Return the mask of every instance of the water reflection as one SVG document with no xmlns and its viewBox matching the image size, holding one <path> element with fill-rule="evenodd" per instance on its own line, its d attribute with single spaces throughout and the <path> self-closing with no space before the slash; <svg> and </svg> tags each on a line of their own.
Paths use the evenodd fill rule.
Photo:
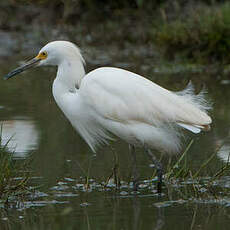
<svg viewBox="0 0 230 230">
<path fill-rule="evenodd" d="M 25 117 L 19 119 L 18 118 L 11 120 L 2 121 L 2 136 L 1 145 L 3 146 L 7 145 L 7 147 L 8 151 L 13 152 L 16 158 L 17 157 L 25 157 L 28 153 L 28 152 L 37 148 L 38 144 L 39 137 L 39 133 L 36 127 L 35 122 Z"/>
<path fill-rule="evenodd" d="M 227 135 L 227 136 L 222 139 L 219 139 L 215 141 L 215 143 L 217 151 L 217 155 L 220 160 L 226 163 L 230 162 L 230 134 Z"/>
<path fill-rule="evenodd" d="M 228 162 L 230 162 L 230 144 L 225 144 L 223 145 L 222 145 L 218 151 L 217 156 L 223 161 L 227 163 Z"/>
<path fill-rule="evenodd" d="M 162 196 L 159 200 L 153 191 L 155 187 L 154 181 L 149 181 L 153 171 L 148 166 L 148 158 L 140 151 L 137 157 L 141 180 L 146 181 L 143 186 L 149 183 L 153 186 L 142 187 L 138 196 L 133 195 L 129 190 L 129 185 L 131 170 L 131 163 L 127 145 L 119 141 L 113 144 L 118 156 L 121 179 L 127 182 L 120 192 L 103 191 L 103 183 L 111 173 L 114 162 L 110 148 L 101 148 L 92 161 L 92 154 L 89 148 L 74 130 L 55 104 L 50 89 L 55 73 L 40 69 L 28 72 L 24 75 L 11 81 L 2 81 L 0 85 L 0 113 L 3 126 L 2 145 L 6 144 L 9 138 L 13 137 L 8 147 L 9 151 L 15 151 L 16 156 L 25 157 L 28 152 L 39 147 L 33 159 L 32 168 L 35 176 L 39 176 L 38 180 L 32 180 L 32 185 L 45 185 L 25 200 L 25 205 L 18 210 L 10 210 L 8 215 L 2 208 L 0 214 L 0 229 L 4 229 L 8 222 L 10 230 L 19 229 L 45 229 L 49 226 L 53 229 L 149 229 L 216 229 L 217 223 L 220 229 L 224 229 L 229 221 L 229 209 L 215 208 L 218 204 L 222 205 L 222 200 L 218 203 L 209 203 L 205 201 L 201 203 L 184 202 L 176 197 Z M 189 168 L 200 168 L 201 164 L 209 158 L 218 149 L 218 157 L 223 160 L 228 158 L 230 150 L 230 143 L 225 140 L 229 138 L 230 110 L 229 101 L 230 97 L 229 84 L 218 83 L 215 78 L 206 74 L 187 73 L 175 65 L 175 74 L 163 74 L 167 69 L 152 68 L 153 64 L 152 58 L 140 55 L 140 59 L 131 55 L 126 55 L 120 51 L 96 63 L 92 61 L 97 58 L 87 58 L 91 63 L 87 70 L 93 69 L 99 65 L 104 65 L 107 58 L 107 63 L 139 73 L 145 76 L 151 76 L 151 80 L 166 88 L 173 90 L 182 90 L 190 78 L 194 81 L 198 92 L 204 81 L 208 91 L 208 97 L 212 98 L 215 103 L 213 114 L 215 126 L 211 132 L 201 134 L 195 137 L 194 143 L 189 151 L 188 160 Z M 15 62 L 1 66 L 2 75 L 14 66 Z M 227 188 L 229 179 L 225 177 L 219 184 Z M 90 190 L 85 190 L 85 179 L 89 175 Z M 210 167 L 220 168 L 220 162 L 215 159 Z M 100 46 L 99 55 L 113 49 L 106 46 L 104 52 Z M 212 217 L 212 221 L 206 221 L 208 210 Z M 216 137 L 222 141 L 215 143 Z M 96 54 L 91 48 L 89 53 Z M 192 211 L 195 205 L 195 212 Z M 19 115 L 24 117 L 14 117 Z"/>
</svg>

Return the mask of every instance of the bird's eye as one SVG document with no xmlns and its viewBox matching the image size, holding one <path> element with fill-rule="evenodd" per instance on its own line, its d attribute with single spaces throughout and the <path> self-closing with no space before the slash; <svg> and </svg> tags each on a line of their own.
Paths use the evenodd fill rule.
<svg viewBox="0 0 230 230">
<path fill-rule="evenodd" d="M 35 58 L 42 60 L 46 59 L 48 55 L 46 51 L 41 51 L 43 52 L 39 52 L 39 53 Z"/>
<path fill-rule="evenodd" d="M 42 52 L 41 55 L 45 57 L 47 56 L 47 53 L 46 52 Z"/>
<path fill-rule="evenodd" d="M 43 51 L 39 53 L 36 57 L 37 58 L 41 60 L 42 60 L 46 59 L 48 55 L 46 51 Z"/>
</svg>

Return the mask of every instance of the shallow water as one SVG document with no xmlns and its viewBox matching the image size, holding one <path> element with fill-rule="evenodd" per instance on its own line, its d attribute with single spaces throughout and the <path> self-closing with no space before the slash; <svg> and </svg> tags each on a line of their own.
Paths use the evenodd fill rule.
<svg viewBox="0 0 230 230">
<path fill-rule="evenodd" d="M 111 144 L 116 151 L 119 163 L 119 171 L 122 182 L 120 191 L 116 191 L 112 179 L 105 190 L 104 185 L 111 172 L 114 165 L 114 154 L 110 147 L 101 148 L 95 156 L 86 144 L 73 129 L 55 103 L 51 93 L 51 87 L 55 74 L 55 70 L 51 68 L 45 68 L 28 71 L 8 81 L 0 80 L 0 119 L 3 125 L 2 134 L 2 145 L 4 145 L 9 137 L 13 135 L 12 142 L 7 151 L 14 151 L 16 159 L 25 158 L 29 155 L 33 157 L 32 168 L 34 177 L 30 180 L 31 186 L 41 186 L 21 202 L 16 203 L 7 209 L 0 208 L 0 229 L 169 229 L 218 229 L 225 229 L 229 222 L 230 206 L 230 197 L 226 195 L 204 199 L 196 199 L 192 196 L 175 195 L 164 185 L 162 197 L 156 195 L 156 181 L 153 176 L 153 170 L 147 156 L 140 149 L 138 153 L 138 165 L 142 182 L 138 193 L 132 193 L 131 174 L 132 170 L 128 147 L 124 142 L 118 141 Z M 216 151 L 216 156 L 207 169 L 202 173 L 207 176 L 220 167 L 224 162 L 228 161 L 229 147 L 230 107 L 229 103 L 230 95 L 230 83 L 227 76 L 217 76 L 201 72 L 199 68 L 186 71 L 179 65 L 172 68 L 161 63 L 154 66 L 152 58 L 144 47 L 141 53 L 133 53 L 125 49 L 121 52 L 113 49 L 104 55 L 108 47 L 104 46 L 96 50 L 89 46 L 86 55 L 88 62 L 87 71 L 103 65 L 122 67 L 140 74 L 171 90 L 182 90 L 191 79 L 197 92 L 205 85 L 208 92 L 208 96 L 213 102 L 214 108 L 211 114 L 213 118 L 213 128 L 210 132 L 197 135 L 189 135 L 185 142 L 185 146 L 193 139 L 193 144 L 189 151 L 187 162 L 194 171 Z M 0 75 L 2 76 L 17 65 L 24 57 L 19 55 L 15 60 L 10 58 L 0 62 Z M 216 182 L 221 187 L 229 188 L 230 177 L 227 176 Z M 85 175 L 89 175 L 89 185 L 86 189 Z M 167 163 L 168 157 L 164 156 L 163 162 Z M 181 184 L 173 186 L 180 189 Z M 184 184 L 191 183 L 185 180 Z"/>
</svg>

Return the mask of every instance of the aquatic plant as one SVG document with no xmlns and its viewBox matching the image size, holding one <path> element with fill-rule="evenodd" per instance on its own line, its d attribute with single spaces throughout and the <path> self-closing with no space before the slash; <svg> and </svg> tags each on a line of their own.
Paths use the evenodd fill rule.
<svg viewBox="0 0 230 230">
<path fill-rule="evenodd" d="M 17 200 L 27 193 L 27 184 L 30 177 L 30 175 L 28 169 L 28 160 L 26 160 L 22 163 L 23 160 L 15 160 L 13 157 L 13 153 L 8 152 L 7 150 L 7 146 L 11 140 L 10 138 L 4 146 L 0 145 L 0 200 L 6 204 L 7 204 L 10 198 Z M 1 130 L 0 133 L 0 143 L 2 143 L 1 138 Z"/>
<path fill-rule="evenodd" d="M 204 199 L 212 197 L 217 198 L 222 197 L 229 192 L 228 189 L 221 185 L 220 180 L 225 176 L 229 174 L 230 170 L 230 166 L 229 161 L 225 163 L 219 168 L 213 170 L 209 168 L 212 161 L 216 156 L 216 152 L 210 155 L 210 157 L 202 162 L 198 169 L 191 169 L 187 161 L 187 155 L 189 150 L 193 143 L 193 139 L 187 147 L 184 152 L 175 163 L 168 166 L 167 171 L 164 176 L 165 180 L 165 184 L 167 188 L 169 193 L 178 193 L 185 199 L 191 199 L 195 198 Z"/>
</svg>

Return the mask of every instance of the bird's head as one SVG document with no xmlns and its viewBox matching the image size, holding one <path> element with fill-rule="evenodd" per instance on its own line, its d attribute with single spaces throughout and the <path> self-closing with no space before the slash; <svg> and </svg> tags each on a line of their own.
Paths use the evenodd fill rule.
<svg viewBox="0 0 230 230">
<path fill-rule="evenodd" d="M 47 65 L 57 66 L 61 64 L 64 61 L 79 60 L 84 63 L 84 60 L 77 46 L 72 43 L 68 41 L 53 41 L 44 46 L 39 52 L 36 57 L 35 57 L 21 66 L 8 73 L 8 74 L 4 76 L 4 79 L 8 79 L 30 68 L 38 66 Z"/>
</svg>

